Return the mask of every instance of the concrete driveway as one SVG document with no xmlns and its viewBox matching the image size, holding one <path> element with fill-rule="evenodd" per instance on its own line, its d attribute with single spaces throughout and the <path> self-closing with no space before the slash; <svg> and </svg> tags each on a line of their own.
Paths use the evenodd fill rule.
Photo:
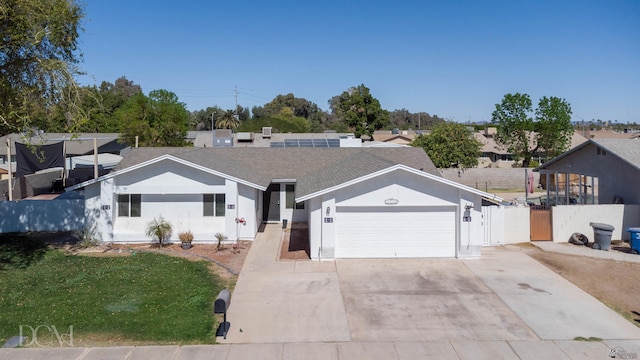
<svg viewBox="0 0 640 360">
<path fill-rule="evenodd" d="M 359 260 L 337 260 L 337 270 L 353 341 L 362 341 L 487 340 L 530 340 L 539 339 L 519 317 L 461 261 L 454 259 L 363 259 Z"/>
<path fill-rule="evenodd" d="M 276 261 L 282 229 L 269 225 L 252 246 L 232 296 L 228 317 L 231 327 L 227 340 L 218 340 L 227 343 L 251 343 L 421 341 L 443 341 L 460 344 L 471 341 L 571 340 L 578 336 L 608 339 L 640 339 L 640 329 L 586 293 L 520 251 L 497 248 L 484 248 L 482 258 L 466 260 L 448 259 L 381 259 L 324 261 Z"/>
</svg>

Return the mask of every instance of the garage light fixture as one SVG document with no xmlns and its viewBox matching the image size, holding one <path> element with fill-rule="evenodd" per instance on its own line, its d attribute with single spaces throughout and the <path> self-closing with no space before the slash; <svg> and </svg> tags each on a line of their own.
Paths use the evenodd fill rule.
<svg viewBox="0 0 640 360">
<path fill-rule="evenodd" d="M 326 211 L 326 216 L 329 216 L 330 214 L 330 208 L 331 207 L 327 206 Z"/>
</svg>

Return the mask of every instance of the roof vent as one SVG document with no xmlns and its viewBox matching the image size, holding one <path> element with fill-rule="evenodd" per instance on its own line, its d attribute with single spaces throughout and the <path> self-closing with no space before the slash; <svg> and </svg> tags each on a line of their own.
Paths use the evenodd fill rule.
<svg viewBox="0 0 640 360">
<path fill-rule="evenodd" d="M 265 138 L 271 138 L 272 128 L 273 127 L 263 127 L 262 130 L 262 137 Z"/>
</svg>

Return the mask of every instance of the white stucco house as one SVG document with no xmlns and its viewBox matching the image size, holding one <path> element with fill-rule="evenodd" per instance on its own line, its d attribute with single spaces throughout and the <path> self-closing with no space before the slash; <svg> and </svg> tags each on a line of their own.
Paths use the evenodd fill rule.
<svg viewBox="0 0 640 360">
<path fill-rule="evenodd" d="M 221 231 L 230 239 L 253 240 L 263 223 L 308 223 L 311 258 L 319 259 L 374 257 L 478 257 L 484 240 L 482 204 L 489 202 L 500 203 L 502 198 L 444 179 L 421 148 L 397 148 L 134 148 L 112 172 L 104 176 L 67 188 L 67 192 L 84 189 L 87 223 L 95 224 L 97 232 L 105 242 L 133 243 L 151 241 L 144 236 L 147 223 L 155 217 L 161 216 L 173 225 L 172 241 L 177 241 L 178 232 L 189 230 L 194 233 L 194 243 L 215 241 L 214 234 Z"/>
</svg>

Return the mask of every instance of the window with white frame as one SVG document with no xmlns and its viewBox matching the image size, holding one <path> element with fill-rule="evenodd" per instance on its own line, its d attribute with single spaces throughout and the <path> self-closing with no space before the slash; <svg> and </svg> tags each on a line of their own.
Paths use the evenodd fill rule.
<svg viewBox="0 0 640 360">
<path fill-rule="evenodd" d="M 203 194 L 203 217 L 225 217 L 226 203 L 225 194 Z"/>
<path fill-rule="evenodd" d="M 141 194 L 120 194 L 117 196 L 118 208 L 118 217 L 141 217 Z"/>
</svg>

